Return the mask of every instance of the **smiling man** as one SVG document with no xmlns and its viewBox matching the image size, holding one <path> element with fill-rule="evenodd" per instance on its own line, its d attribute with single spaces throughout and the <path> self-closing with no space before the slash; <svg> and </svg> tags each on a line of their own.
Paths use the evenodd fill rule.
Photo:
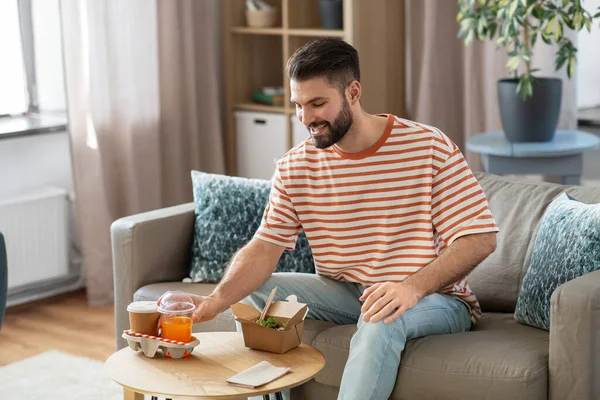
<svg viewBox="0 0 600 400">
<path fill-rule="evenodd" d="M 456 145 L 438 129 L 390 115 L 372 115 L 362 109 L 359 58 L 353 46 L 337 39 L 318 39 L 297 50 L 287 63 L 292 101 L 296 106 L 297 117 L 309 130 L 311 137 L 288 152 L 278 163 L 270 198 L 260 227 L 251 241 L 236 254 L 224 278 L 211 295 L 206 297 L 195 296 L 197 321 L 210 319 L 244 297 L 255 306 L 262 308 L 271 289 L 277 285 L 279 299 L 294 293 L 311 308 L 307 317 L 341 324 L 357 324 L 357 330 L 352 339 L 339 393 L 339 399 L 387 399 L 394 388 L 402 353 L 407 340 L 430 335 L 466 332 L 481 315 L 480 307 L 464 276 L 495 250 L 497 228 L 483 192 Z M 306 234 L 313 252 L 316 274 L 272 273 L 284 249 L 292 250 L 302 228 Z"/>
</svg>

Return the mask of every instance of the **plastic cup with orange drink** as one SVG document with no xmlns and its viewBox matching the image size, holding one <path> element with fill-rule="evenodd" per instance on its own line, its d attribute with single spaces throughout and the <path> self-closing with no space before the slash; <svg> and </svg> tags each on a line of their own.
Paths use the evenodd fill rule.
<svg viewBox="0 0 600 400">
<path fill-rule="evenodd" d="M 191 341 L 193 324 L 192 315 L 195 309 L 195 305 L 192 298 L 188 295 L 182 292 L 176 291 L 165 292 L 161 299 L 158 306 L 158 310 L 161 314 L 162 318 L 161 323 L 162 337 L 168 339 L 186 343 Z"/>
</svg>

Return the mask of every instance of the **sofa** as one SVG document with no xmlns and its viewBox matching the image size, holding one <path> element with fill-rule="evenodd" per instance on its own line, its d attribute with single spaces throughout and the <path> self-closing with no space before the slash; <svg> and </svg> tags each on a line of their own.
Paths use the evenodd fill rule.
<svg viewBox="0 0 600 400">
<path fill-rule="evenodd" d="M 588 188 L 529 181 L 477 172 L 477 178 L 488 198 L 491 210 L 500 228 L 497 250 L 473 270 L 468 279 L 481 304 L 484 315 L 471 331 L 461 334 L 430 336 L 409 341 L 403 355 L 396 385 L 390 398 L 407 400 L 450 399 L 535 399 L 572 400 L 600 399 L 600 271 L 590 273 L 561 285 L 551 296 L 551 323 L 548 331 L 521 324 L 512 317 L 540 221 L 546 207 L 563 190 L 583 203 L 600 203 L 600 188 Z M 216 284 L 181 282 L 189 273 L 189 259 L 194 227 L 194 204 L 190 203 L 122 218 L 114 222 L 111 228 L 115 283 L 115 315 L 117 348 L 126 347 L 120 333 L 128 327 L 127 304 L 133 300 L 154 300 L 167 290 L 179 290 L 205 295 L 210 294 Z M 307 320 L 302 340 L 320 350 L 326 358 L 326 366 L 314 379 L 292 391 L 292 398 L 321 399 L 336 398 L 351 339 L 356 330 L 355 325 L 337 325 L 323 321 Z M 235 331 L 234 319 L 229 309 L 213 320 L 194 327 L 195 331 Z"/>
</svg>

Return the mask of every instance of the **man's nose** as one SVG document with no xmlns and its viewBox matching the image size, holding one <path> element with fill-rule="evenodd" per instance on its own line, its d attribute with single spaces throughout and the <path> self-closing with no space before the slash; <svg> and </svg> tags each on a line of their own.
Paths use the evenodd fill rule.
<svg viewBox="0 0 600 400">
<path fill-rule="evenodd" d="M 313 121 L 314 123 L 314 114 L 310 113 L 312 112 L 307 112 L 307 110 L 302 110 L 301 118 L 301 122 L 306 126 L 310 125 Z"/>
</svg>

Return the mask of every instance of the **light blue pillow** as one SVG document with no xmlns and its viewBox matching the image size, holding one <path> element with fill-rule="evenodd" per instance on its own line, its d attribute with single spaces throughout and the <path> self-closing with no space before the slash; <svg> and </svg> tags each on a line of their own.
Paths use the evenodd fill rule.
<svg viewBox="0 0 600 400">
<path fill-rule="evenodd" d="M 569 281 L 600 268 L 600 204 L 589 205 L 579 202 L 563 193 L 550 203 L 543 216 L 534 245 L 529 265 L 523 281 L 516 305 L 515 318 L 525 324 L 548 330 L 550 325 L 550 299 L 553 292 L 561 285 Z"/>
<path fill-rule="evenodd" d="M 191 171 L 195 208 L 195 228 L 191 255 L 190 276 L 193 282 L 208 282 L 215 283 L 220 281 L 232 256 L 252 238 L 260 225 L 265 208 L 268 202 L 271 185 L 271 181 L 205 173 L 197 171 Z M 285 251 L 279 261 L 275 272 L 299 272 L 314 273 L 314 260 L 305 234 L 301 231 L 294 251 Z"/>
</svg>

